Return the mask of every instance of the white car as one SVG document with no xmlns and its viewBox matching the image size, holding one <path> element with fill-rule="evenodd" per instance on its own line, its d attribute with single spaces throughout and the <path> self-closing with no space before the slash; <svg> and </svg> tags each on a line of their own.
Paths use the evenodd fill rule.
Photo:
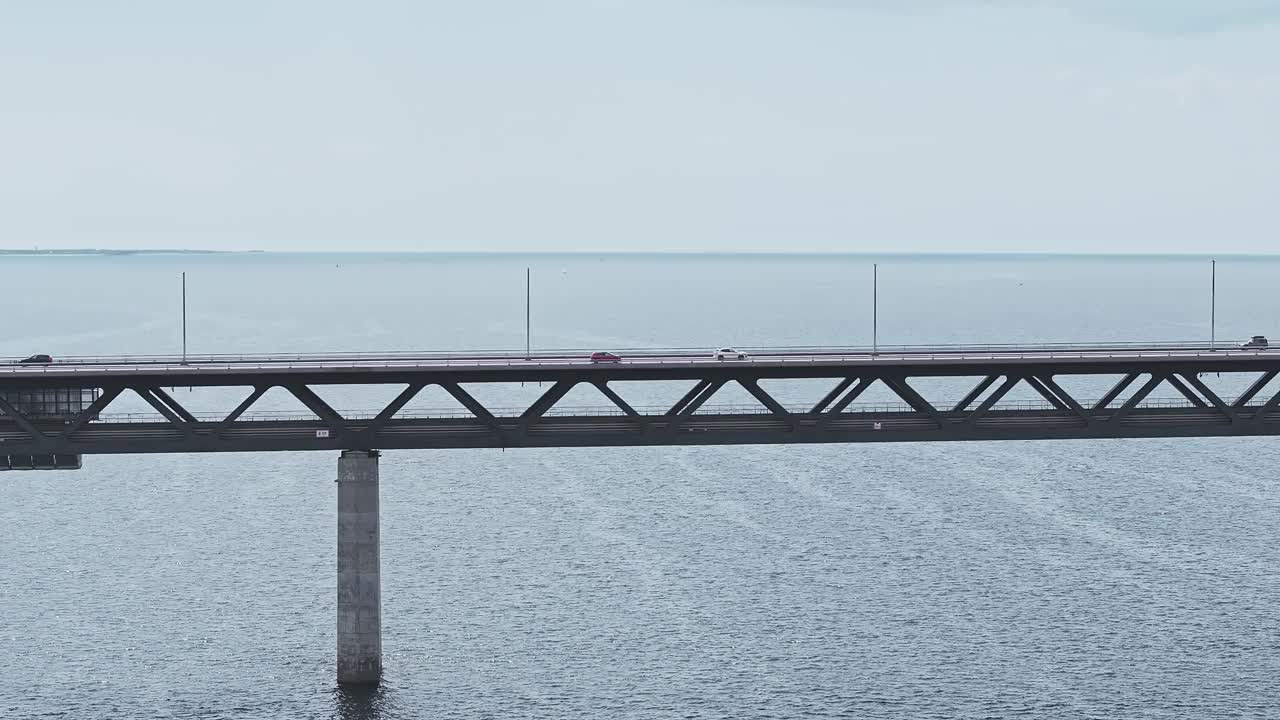
<svg viewBox="0 0 1280 720">
<path fill-rule="evenodd" d="M 749 356 L 745 353 L 732 348 L 722 348 L 717 350 L 713 354 L 714 358 L 721 361 L 728 360 L 745 360 Z"/>
<path fill-rule="evenodd" d="M 1269 345 L 1268 340 L 1265 336 L 1258 335 L 1251 338 L 1251 339 L 1240 346 L 1242 350 L 1263 350 L 1268 349 Z"/>
</svg>

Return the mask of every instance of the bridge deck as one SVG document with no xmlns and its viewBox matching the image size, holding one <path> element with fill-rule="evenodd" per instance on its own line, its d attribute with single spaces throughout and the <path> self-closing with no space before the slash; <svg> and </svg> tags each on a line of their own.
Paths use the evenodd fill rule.
<svg viewBox="0 0 1280 720">
<path fill-rule="evenodd" d="M 1056 345 L 1052 346 L 893 348 L 874 353 L 864 348 L 753 349 L 745 360 L 716 360 L 703 351 L 633 351 L 616 363 L 591 363 L 586 352 L 542 353 L 529 358 L 495 353 L 397 353 L 227 357 L 221 356 L 129 358 L 69 358 L 50 365 L 0 365 L 0 454 L 66 454 L 282 450 L 796 443 L 1264 435 L 1280 434 L 1280 391 L 1272 388 L 1280 374 L 1280 351 L 1211 349 L 1202 345 Z M 213 418 L 195 415 L 164 390 L 175 386 L 252 387 L 252 392 L 230 413 Z M 329 406 L 311 387 L 403 384 L 403 392 L 385 407 L 366 414 Z M 632 407 L 609 386 L 611 382 L 661 382 L 694 380 L 686 395 L 669 408 Z M 479 383 L 550 383 L 531 405 L 506 412 L 488 408 L 465 388 Z M 800 409 L 785 407 L 760 385 L 762 380 L 828 378 L 834 386 L 818 404 Z M 91 388 L 92 404 L 73 416 L 47 418 L 23 410 L 31 397 L 67 388 Z M 959 401 L 943 403 L 925 398 L 912 382 L 919 378 L 977 376 L 981 381 Z M 254 418 L 253 406 L 267 390 L 278 387 L 293 395 L 312 415 L 305 418 Z M 406 405 L 428 385 L 438 385 L 465 409 L 457 417 L 415 416 Z M 1120 375 L 1112 390 L 1096 401 L 1076 399 L 1057 382 L 1062 375 Z M 577 412 L 557 405 L 579 383 L 594 386 L 609 403 L 603 412 Z M 708 403 L 727 384 L 737 385 L 759 402 L 754 412 Z M 1248 388 L 1234 398 L 1219 397 L 1200 376 L 1238 373 Z M 149 417 L 119 416 L 110 407 L 126 390 L 139 395 L 156 413 Z M 874 384 L 899 400 L 896 407 L 863 407 L 856 402 Z M 1031 390 L 1038 399 L 1033 406 L 1011 406 L 1007 398 L 1015 386 Z M 1154 400 L 1156 388 L 1175 390 L 1174 402 Z"/>
<path fill-rule="evenodd" d="M 70 357 L 48 365 L 0 364 L 0 383 L 56 382 L 64 384 L 111 377 L 168 377 L 174 382 L 203 384 L 202 378 L 213 376 L 212 384 L 225 384 L 227 375 L 248 378 L 271 376 L 328 376 L 345 382 L 382 381 L 389 375 L 436 373 L 469 377 L 494 376 L 546 377 L 571 372 L 649 378 L 663 375 L 684 376 L 714 368 L 746 367 L 773 375 L 796 372 L 804 366 L 828 373 L 845 368 L 957 368 L 963 370 L 994 365 L 1043 366 L 1104 369 L 1135 362 L 1173 364 L 1190 362 L 1231 368 L 1270 363 L 1280 351 L 1220 347 L 1212 350 L 1206 345 L 1109 344 L 1063 345 L 1020 346 L 930 346 L 889 348 L 874 352 L 868 348 L 766 348 L 746 350 L 748 358 L 717 360 L 704 350 L 638 350 L 623 352 L 619 362 L 591 362 L 590 351 L 556 351 L 531 354 L 491 353 L 364 353 L 228 355 L 113 357 Z"/>
</svg>

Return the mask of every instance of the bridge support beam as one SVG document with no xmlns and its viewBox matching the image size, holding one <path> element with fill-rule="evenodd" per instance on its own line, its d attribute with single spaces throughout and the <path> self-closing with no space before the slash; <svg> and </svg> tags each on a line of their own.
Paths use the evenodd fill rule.
<svg viewBox="0 0 1280 720">
<path fill-rule="evenodd" d="M 349 450 L 342 452 L 338 461 L 337 490 L 337 681 L 345 684 L 378 685 L 382 669 L 380 585 L 379 512 L 379 451 Z"/>
</svg>

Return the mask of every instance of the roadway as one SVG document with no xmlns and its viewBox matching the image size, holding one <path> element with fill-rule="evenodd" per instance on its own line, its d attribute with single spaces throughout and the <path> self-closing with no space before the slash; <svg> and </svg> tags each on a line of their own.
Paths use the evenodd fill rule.
<svg viewBox="0 0 1280 720">
<path fill-rule="evenodd" d="M 873 348 L 743 348 L 748 358 L 718 360 L 706 349 L 649 349 L 616 351 L 622 358 L 616 362 L 591 362 L 589 350 L 535 352 L 527 357 L 521 352 L 419 352 L 219 355 L 160 356 L 92 356 L 58 358 L 52 364 L 20 364 L 16 358 L 0 363 L 0 380 L 97 376 L 102 377 L 155 376 L 175 377 L 333 373 L 376 374 L 441 371 L 449 374 L 487 371 L 618 370 L 622 372 L 662 369 L 743 366 L 758 368 L 794 367 L 798 365 L 834 367 L 1068 363 L 1078 365 L 1142 361 L 1170 362 L 1191 361 L 1227 366 L 1280 357 L 1280 352 L 1220 345 L 1215 350 L 1206 343 L 1099 343 L 1091 344 L 904 346 Z"/>
</svg>

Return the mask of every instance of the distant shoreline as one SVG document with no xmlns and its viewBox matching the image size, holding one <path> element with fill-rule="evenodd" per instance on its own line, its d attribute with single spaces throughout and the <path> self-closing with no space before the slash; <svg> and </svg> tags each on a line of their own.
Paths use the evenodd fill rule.
<svg viewBox="0 0 1280 720">
<path fill-rule="evenodd" d="M 1163 253 L 1101 252 L 935 251 L 725 251 L 545 250 L 541 251 L 447 250 L 273 250 L 131 249 L 80 248 L 76 249 L 0 249 L 0 257 L 41 256 L 127 256 L 180 255 L 212 256 L 249 255 L 343 257 L 387 257 L 494 258 L 511 257 L 534 258 L 610 257 L 614 258 L 665 257 L 694 260 L 724 258 L 765 260 L 769 259 L 844 258 L 921 260 L 936 259 L 975 260 L 1060 259 L 1100 259 L 1123 260 L 1162 259 L 1204 260 L 1211 259 L 1280 259 L 1280 253 L 1248 252 L 1185 252 Z"/>
<path fill-rule="evenodd" d="M 88 255 L 148 255 L 231 254 L 262 253 L 262 250 L 235 251 L 188 249 L 103 249 L 93 248 L 71 249 L 36 249 L 0 249 L 0 255 L 9 256 Z"/>
</svg>

